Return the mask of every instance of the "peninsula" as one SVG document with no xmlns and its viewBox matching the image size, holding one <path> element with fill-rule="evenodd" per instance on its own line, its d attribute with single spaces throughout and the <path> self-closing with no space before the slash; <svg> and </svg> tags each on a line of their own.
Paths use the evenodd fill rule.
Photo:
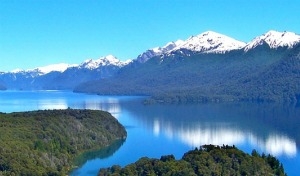
<svg viewBox="0 0 300 176">
<path fill-rule="evenodd" d="M 103 148 L 111 144 L 119 139 L 124 140 L 127 135 L 125 129 L 110 113 L 97 110 L 83 110 L 67 109 L 65 110 L 43 110 L 27 112 L 5 113 L 0 113 L 0 159 L 0 175 L 65 175 L 74 167 L 73 162 L 76 157 L 87 151 Z"/>
</svg>

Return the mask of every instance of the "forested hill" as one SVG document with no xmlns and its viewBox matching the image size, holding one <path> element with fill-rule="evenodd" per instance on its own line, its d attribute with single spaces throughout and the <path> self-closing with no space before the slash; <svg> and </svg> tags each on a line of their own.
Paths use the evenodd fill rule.
<svg viewBox="0 0 300 176">
<path fill-rule="evenodd" d="M 228 146 L 218 147 L 220 146 L 206 145 L 198 149 L 193 150 L 185 153 L 181 160 L 175 160 L 174 155 L 163 156 L 159 159 L 151 159 L 146 157 L 142 158 L 137 161 L 122 168 L 116 165 L 106 169 L 101 169 L 98 176 L 108 176 L 112 175 L 129 176 L 156 175 L 160 176 L 165 175 L 182 175 L 195 176 L 228 175 L 270 175 L 283 176 L 285 175 L 283 166 L 276 158 L 270 155 L 266 156 L 265 154 L 260 155 L 253 149 L 252 156 L 241 151 L 234 147 Z"/>
<path fill-rule="evenodd" d="M 0 175 L 66 175 L 70 170 L 75 157 L 87 151 L 101 148 L 109 145 L 113 143 L 117 140 L 124 140 L 127 134 L 123 126 L 113 117 L 107 112 L 91 110 L 78 110 L 69 109 L 65 110 L 50 110 L 14 113 L 7 114 L 1 113 L 0 118 Z"/>
<path fill-rule="evenodd" d="M 121 69 L 114 78 L 88 82 L 80 85 L 75 88 L 74 92 L 85 92 L 103 94 L 134 95 L 151 95 L 153 101 L 166 102 L 196 102 L 219 101 L 253 101 L 284 102 L 300 102 L 300 43 L 293 48 L 281 47 L 272 50 L 267 44 L 263 44 L 247 52 L 243 50 L 235 50 L 225 53 L 216 54 L 212 53 L 208 54 L 202 53 L 192 52 L 188 50 L 181 50 L 168 55 L 154 57 L 143 63 L 134 62 Z"/>
</svg>

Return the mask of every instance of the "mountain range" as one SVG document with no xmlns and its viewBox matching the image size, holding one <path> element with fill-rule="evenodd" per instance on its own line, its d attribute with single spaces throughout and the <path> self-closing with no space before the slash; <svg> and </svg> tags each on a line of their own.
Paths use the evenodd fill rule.
<svg viewBox="0 0 300 176">
<path fill-rule="evenodd" d="M 109 54 L 108 56 L 100 58 L 96 60 L 89 59 L 85 61 L 80 64 L 68 64 L 64 63 L 51 65 L 27 70 L 21 70 L 17 69 L 10 72 L 0 72 L 0 85 L 4 85 L 7 89 L 22 90 L 47 90 L 51 89 L 62 90 L 71 90 L 80 83 L 91 80 L 96 80 L 105 78 L 110 77 L 116 73 L 119 69 L 126 65 L 132 61 L 126 61 L 124 62 L 119 60 L 115 57 Z"/>
<path fill-rule="evenodd" d="M 179 40 L 167 43 L 166 46 L 149 49 L 139 55 L 134 59 L 123 62 L 111 55 L 94 60 L 87 60 L 80 64 L 57 64 L 29 70 L 15 70 L 11 72 L 0 72 L 0 88 L 24 90 L 29 89 L 67 89 L 79 92 L 85 92 L 101 94 L 136 95 L 152 95 L 152 100 L 161 102 L 220 101 L 281 101 L 298 102 L 300 98 L 300 57 L 300 36 L 292 32 L 279 32 L 271 30 L 247 43 L 242 42 L 221 34 L 212 31 L 208 31 L 195 36 L 191 36 L 186 40 Z"/>
</svg>

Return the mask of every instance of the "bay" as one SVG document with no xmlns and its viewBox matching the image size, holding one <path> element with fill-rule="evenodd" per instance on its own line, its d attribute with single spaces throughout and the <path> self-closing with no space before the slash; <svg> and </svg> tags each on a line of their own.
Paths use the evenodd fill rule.
<svg viewBox="0 0 300 176">
<path fill-rule="evenodd" d="M 101 96 L 85 94 L 78 94 L 67 91 L 5 91 L 0 93 L 0 111 L 5 112 L 28 111 L 42 109 L 64 109 L 68 108 L 87 109 L 96 109 L 108 111 L 122 123 L 126 128 L 128 136 L 125 142 L 117 142 L 113 145 L 104 149 L 87 153 L 79 157 L 76 163 L 79 164 L 79 168 L 74 170 L 69 174 L 74 176 L 81 175 L 96 175 L 101 167 L 107 167 L 117 164 L 122 166 L 134 162 L 141 157 L 146 156 L 151 158 L 155 157 L 158 158 L 162 155 L 173 154 L 178 159 L 187 151 L 204 144 L 227 145 L 234 145 L 246 152 L 251 153 L 252 149 L 255 149 L 261 153 L 270 153 L 278 158 L 283 164 L 288 175 L 297 175 L 300 171 L 300 157 L 299 153 L 300 131 L 300 108 L 292 105 L 261 104 L 247 103 L 192 104 L 178 105 L 143 105 L 142 100 L 146 97 L 128 96 Z"/>
</svg>

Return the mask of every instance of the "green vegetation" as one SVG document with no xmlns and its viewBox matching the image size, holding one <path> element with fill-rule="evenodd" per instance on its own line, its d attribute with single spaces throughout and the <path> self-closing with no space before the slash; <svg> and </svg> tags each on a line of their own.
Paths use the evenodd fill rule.
<svg viewBox="0 0 300 176">
<path fill-rule="evenodd" d="M 244 176 L 249 175 L 274 175 L 281 176 L 285 175 L 283 167 L 277 159 L 270 155 L 267 156 L 263 154 L 261 156 L 253 149 L 252 156 L 243 152 L 232 146 L 222 146 L 222 147 L 210 145 L 206 145 L 194 150 L 185 153 L 181 160 L 175 160 L 174 155 L 163 156 L 159 159 L 141 158 L 137 162 L 128 165 L 123 168 L 119 166 L 115 165 L 109 168 L 100 170 L 98 176 L 143 176 L 147 175 L 152 176 L 169 176 L 173 175 L 180 176 L 210 176 L 233 175 L 240 175 Z"/>
<path fill-rule="evenodd" d="M 295 103 L 300 102 L 300 88 L 299 84 L 300 80 L 300 43 L 292 49 L 283 48 L 271 49 L 266 45 L 259 46 L 252 51 L 245 53 L 243 50 L 233 51 L 223 54 L 208 54 L 190 53 L 182 54 L 179 52 L 169 56 L 160 56 L 149 59 L 145 64 L 135 63 L 121 69 L 115 77 L 101 80 L 88 82 L 80 85 L 75 88 L 75 92 L 87 92 L 100 94 L 139 95 L 149 95 L 152 97 L 146 103 L 158 102 L 163 103 L 210 102 L 233 101 L 262 102 L 284 102 Z"/>
<path fill-rule="evenodd" d="M 26 112 L 11 113 L 7 114 L 3 113 L 0 114 L 0 175 L 62 175 L 66 175 L 73 166 L 74 158 L 87 151 L 98 149 L 109 145 L 118 139 L 124 139 L 127 135 L 123 126 L 107 112 L 92 110 L 78 110 L 69 109 L 65 110 L 49 110 Z"/>
</svg>

